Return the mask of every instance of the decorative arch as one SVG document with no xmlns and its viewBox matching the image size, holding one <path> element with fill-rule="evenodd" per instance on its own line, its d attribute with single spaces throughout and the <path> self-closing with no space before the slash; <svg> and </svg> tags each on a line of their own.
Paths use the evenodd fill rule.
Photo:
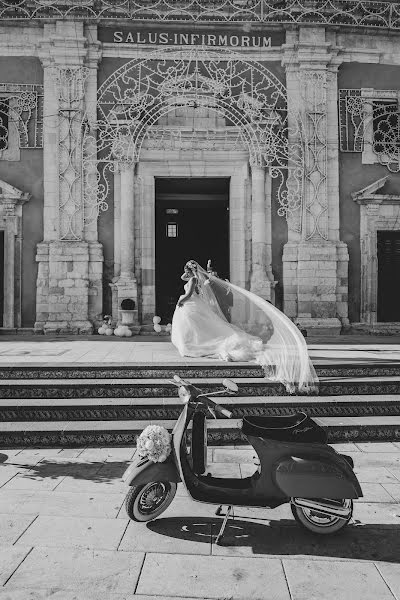
<svg viewBox="0 0 400 600">
<path fill-rule="evenodd" d="M 166 47 L 154 52 L 144 59 L 135 59 L 122 66 L 109 76 L 98 90 L 96 123 L 84 118 L 82 176 L 86 223 L 96 219 L 99 213 L 108 208 L 107 199 L 110 186 L 110 176 L 114 171 L 117 163 L 135 164 L 139 159 L 143 142 L 149 129 L 164 115 L 179 106 L 206 106 L 225 118 L 229 124 L 239 127 L 242 144 L 248 149 L 251 164 L 270 167 L 272 176 L 279 179 L 280 214 L 284 216 L 298 208 L 300 202 L 297 191 L 301 189 L 300 184 L 294 187 L 290 193 L 286 187 L 287 171 L 298 172 L 301 159 L 298 149 L 289 157 L 288 116 L 286 90 L 277 77 L 261 64 L 247 62 L 240 56 L 228 50 L 199 47 L 187 48 Z"/>
</svg>

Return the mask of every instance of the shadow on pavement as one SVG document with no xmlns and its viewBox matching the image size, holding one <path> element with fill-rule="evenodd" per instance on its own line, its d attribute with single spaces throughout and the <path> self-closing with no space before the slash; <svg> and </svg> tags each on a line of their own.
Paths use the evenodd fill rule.
<svg viewBox="0 0 400 600">
<path fill-rule="evenodd" d="M 237 519 L 228 522 L 223 540 L 222 546 L 216 546 L 214 542 L 223 520 L 212 516 L 208 518 L 179 518 L 175 517 L 158 519 L 146 525 L 153 532 L 173 538 L 209 543 L 210 539 L 206 532 L 206 525 L 212 522 L 212 531 L 213 553 L 250 556 L 257 554 L 268 556 L 313 556 L 361 560 L 383 561 L 400 564 L 400 526 L 394 525 L 355 525 L 351 524 L 340 533 L 330 536 L 320 536 L 307 532 L 290 520 L 270 521 L 265 524 Z"/>
<path fill-rule="evenodd" d="M 125 461 L 105 463 L 97 461 L 89 462 L 90 461 L 81 462 L 73 460 L 69 461 L 67 460 L 58 462 L 49 460 L 43 460 L 35 465 L 30 465 L 16 464 L 11 461 L 7 465 L 12 466 L 16 466 L 20 469 L 28 469 L 24 476 L 31 479 L 42 478 L 47 478 L 54 479 L 66 476 L 76 479 L 85 480 L 102 483 L 111 482 L 120 480 L 124 472 L 132 461 Z"/>
</svg>

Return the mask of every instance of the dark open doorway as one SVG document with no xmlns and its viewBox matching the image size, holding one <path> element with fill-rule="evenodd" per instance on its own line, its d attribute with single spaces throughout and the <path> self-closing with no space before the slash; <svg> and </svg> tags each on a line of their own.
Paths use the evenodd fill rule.
<svg viewBox="0 0 400 600">
<path fill-rule="evenodd" d="M 379 322 L 400 322 L 400 288 L 399 284 L 400 272 L 400 231 L 377 231 L 378 278 L 378 295 L 377 318 Z"/>
<path fill-rule="evenodd" d="M 208 259 L 212 259 L 214 267 L 222 278 L 229 278 L 229 178 L 189 178 L 185 179 L 169 178 L 158 178 L 156 182 L 156 270 L 155 278 L 156 290 L 156 311 L 164 323 L 171 322 L 172 317 L 178 297 L 183 293 L 184 282 L 180 279 L 184 265 L 188 260 L 193 259 L 205 268 Z"/>
</svg>

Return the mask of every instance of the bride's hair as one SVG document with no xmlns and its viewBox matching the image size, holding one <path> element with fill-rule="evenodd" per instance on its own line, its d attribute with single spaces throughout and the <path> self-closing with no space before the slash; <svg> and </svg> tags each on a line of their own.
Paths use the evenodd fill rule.
<svg viewBox="0 0 400 600">
<path fill-rule="evenodd" d="M 186 267 L 192 271 L 196 276 L 197 274 L 198 263 L 197 262 L 193 260 L 189 260 L 185 265 L 185 267 Z"/>
<path fill-rule="evenodd" d="M 197 262 L 193 260 L 189 260 L 185 265 L 185 268 L 189 269 L 192 273 L 192 275 L 196 278 L 196 282 L 195 289 L 196 293 L 199 294 L 199 287 L 198 268 L 199 266 Z"/>
</svg>

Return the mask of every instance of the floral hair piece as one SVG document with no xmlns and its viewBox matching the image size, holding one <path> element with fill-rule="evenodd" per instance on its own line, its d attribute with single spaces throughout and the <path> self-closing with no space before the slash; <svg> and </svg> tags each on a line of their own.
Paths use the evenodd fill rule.
<svg viewBox="0 0 400 600">
<path fill-rule="evenodd" d="M 197 271 L 198 264 L 193 260 L 189 260 L 185 265 L 185 266 L 193 271 Z"/>
</svg>

